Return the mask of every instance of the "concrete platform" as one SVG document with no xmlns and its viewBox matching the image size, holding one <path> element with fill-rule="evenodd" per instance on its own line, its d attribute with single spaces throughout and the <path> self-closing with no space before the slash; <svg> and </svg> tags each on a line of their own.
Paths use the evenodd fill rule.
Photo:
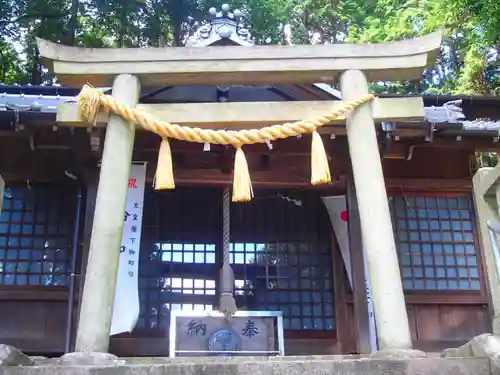
<svg viewBox="0 0 500 375">
<path fill-rule="evenodd" d="M 490 360 L 486 358 L 431 358 L 397 359 L 376 359 L 340 356 L 312 356 L 308 357 L 277 357 L 265 358 L 261 357 L 205 358 L 121 358 L 108 365 L 73 365 L 59 365 L 57 359 L 40 361 L 31 366 L 10 366 L 4 367 L 1 375 L 143 375 L 272 375 L 403 375 L 498 375 L 491 370 Z"/>
</svg>

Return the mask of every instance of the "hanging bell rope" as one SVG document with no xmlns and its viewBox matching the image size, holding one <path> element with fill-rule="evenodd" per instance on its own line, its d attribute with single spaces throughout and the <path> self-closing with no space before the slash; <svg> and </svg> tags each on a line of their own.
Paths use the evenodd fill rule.
<svg viewBox="0 0 500 375">
<path fill-rule="evenodd" d="M 229 189 L 225 188 L 223 192 L 223 260 L 223 264 L 220 270 L 219 277 L 220 292 L 219 309 L 224 315 L 225 319 L 229 322 L 237 309 L 236 302 L 234 296 L 234 275 L 230 261 L 230 206 Z"/>
<path fill-rule="evenodd" d="M 342 107 L 334 109 L 322 116 L 317 116 L 312 119 L 264 127 L 259 129 L 243 129 L 239 131 L 206 129 L 179 125 L 157 120 L 151 116 L 137 109 L 129 108 L 121 103 L 113 97 L 105 94 L 89 85 L 85 85 L 78 97 L 79 110 L 82 117 L 91 124 L 95 125 L 101 107 L 120 117 L 126 121 L 132 122 L 162 137 L 157 170 L 154 183 L 155 189 L 173 189 L 175 186 L 173 174 L 172 159 L 169 139 L 200 143 L 231 145 L 236 148 L 232 202 L 243 202 L 248 201 L 254 196 L 247 162 L 242 147 L 249 144 L 266 143 L 280 139 L 312 133 L 311 158 L 311 183 L 314 185 L 330 183 L 331 177 L 328 160 L 323 142 L 317 130 L 320 127 L 328 124 L 363 104 L 372 101 L 376 96 L 368 94 L 356 100 L 343 103 Z"/>
</svg>

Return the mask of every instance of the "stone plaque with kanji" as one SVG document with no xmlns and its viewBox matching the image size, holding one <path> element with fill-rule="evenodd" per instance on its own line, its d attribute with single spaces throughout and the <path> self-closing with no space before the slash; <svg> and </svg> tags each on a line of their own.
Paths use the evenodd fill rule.
<svg viewBox="0 0 500 375">
<path fill-rule="evenodd" d="M 234 316 L 229 323 L 223 317 L 215 316 L 178 316 L 170 323 L 176 325 L 175 348 L 178 356 L 239 355 L 276 355 L 277 348 L 276 343 L 276 316 Z"/>
</svg>

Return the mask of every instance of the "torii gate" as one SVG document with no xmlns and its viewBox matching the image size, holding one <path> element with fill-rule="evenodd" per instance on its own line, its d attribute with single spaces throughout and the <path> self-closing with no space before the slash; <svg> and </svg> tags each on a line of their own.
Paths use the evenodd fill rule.
<svg viewBox="0 0 500 375">
<path fill-rule="evenodd" d="M 266 124 L 285 123 L 322 115 L 348 101 L 355 101 L 368 94 L 368 82 L 419 79 L 425 67 L 433 63 L 442 39 L 440 31 L 416 39 L 385 44 L 362 44 L 271 46 L 222 46 L 199 49 L 194 47 L 156 48 L 89 49 L 59 45 L 43 40 L 37 40 L 39 51 L 47 68 L 57 76 L 60 83 L 75 86 L 91 83 L 97 86 L 113 86 L 112 97 L 131 110 L 135 107 L 159 120 L 206 129 L 220 127 L 236 129 L 259 128 Z M 412 349 L 412 344 L 384 179 L 378 146 L 375 122 L 417 120 L 425 117 L 422 98 L 398 98 L 394 99 L 376 99 L 371 103 L 360 106 L 345 117 L 341 116 L 330 122 L 329 126 L 346 126 L 347 135 L 361 221 L 362 238 L 369 270 L 380 349 Z M 102 111 L 95 121 L 97 125 L 107 126 L 86 276 L 76 343 L 76 352 L 107 352 L 108 347 L 127 188 L 135 134 L 135 125 Z M 140 85 L 210 85 L 339 82 L 344 102 L 235 103 L 181 104 L 138 104 Z M 66 103 L 59 108 L 57 122 L 71 126 L 89 126 L 81 117 L 76 103 Z"/>
</svg>

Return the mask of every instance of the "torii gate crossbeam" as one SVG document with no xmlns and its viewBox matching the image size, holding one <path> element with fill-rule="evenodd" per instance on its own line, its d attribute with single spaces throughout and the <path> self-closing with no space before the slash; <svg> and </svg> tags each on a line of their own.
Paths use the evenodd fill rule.
<svg viewBox="0 0 500 375">
<path fill-rule="evenodd" d="M 95 86 L 110 86 L 118 74 L 130 74 L 138 76 L 143 86 L 184 85 L 268 84 L 330 82 L 337 80 L 344 70 L 362 70 L 369 82 L 420 79 L 424 67 L 433 63 L 442 38 L 442 31 L 414 39 L 382 44 L 337 44 L 331 45 L 251 46 L 243 48 L 236 46 L 221 46 L 205 48 L 191 47 L 151 48 L 89 49 L 59 45 L 41 39 L 37 40 L 40 55 L 46 67 L 56 73 L 61 84 L 79 86 L 89 81 Z"/>
</svg>

